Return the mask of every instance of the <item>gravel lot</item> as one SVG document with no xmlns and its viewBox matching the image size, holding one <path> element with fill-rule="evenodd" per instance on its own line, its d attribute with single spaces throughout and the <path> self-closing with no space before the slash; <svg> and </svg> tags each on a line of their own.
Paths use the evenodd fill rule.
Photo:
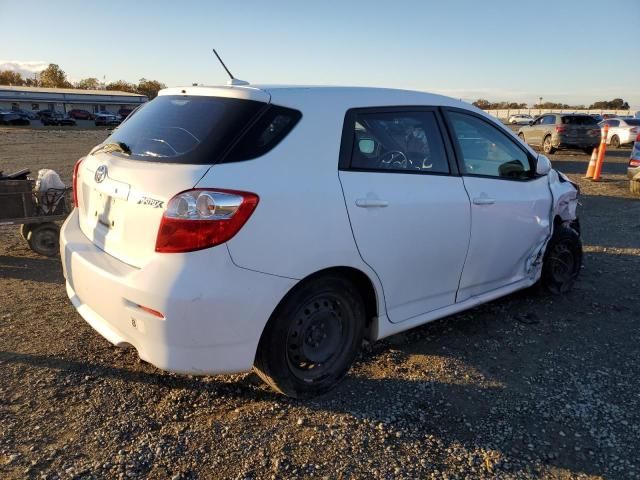
<svg viewBox="0 0 640 480">
<path fill-rule="evenodd" d="M 640 201 L 630 196 L 625 172 L 630 150 L 608 152 L 603 182 L 596 184 L 581 179 L 589 157 L 581 153 L 552 155 L 553 165 L 580 182 L 583 191 L 581 215 L 586 256 L 582 275 L 573 292 L 563 297 L 549 297 L 535 290 L 521 292 L 464 313 L 432 323 L 365 348 L 348 377 L 332 394 L 311 402 L 297 402 L 272 393 L 251 373 L 231 376 L 197 377 L 171 375 L 139 361 L 135 351 L 113 348 L 77 316 L 66 296 L 59 260 L 37 256 L 28 249 L 14 227 L 0 227 L 0 478 L 8 478 L 343 478 L 640 478 L 640 295 Z M 68 181 L 74 161 L 107 136 L 106 130 L 0 129 L 0 170 L 54 168 Z"/>
</svg>

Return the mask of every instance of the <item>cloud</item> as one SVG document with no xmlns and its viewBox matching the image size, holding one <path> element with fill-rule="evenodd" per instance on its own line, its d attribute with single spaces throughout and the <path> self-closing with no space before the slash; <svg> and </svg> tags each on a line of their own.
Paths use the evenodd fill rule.
<svg viewBox="0 0 640 480">
<path fill-rule="evenodd" d="M 20 73 L 24 77 L 32 77 L 36 73 L 41 71 L 48 67 L 49 62 L 39 61 L 8 61 L 0 60 L 0 70 L 7 70 L 16 72 Z"/>
</svg>

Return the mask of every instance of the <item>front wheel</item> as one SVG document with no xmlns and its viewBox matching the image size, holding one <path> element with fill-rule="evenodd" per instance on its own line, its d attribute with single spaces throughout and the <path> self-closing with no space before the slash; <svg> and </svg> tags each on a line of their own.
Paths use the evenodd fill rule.
<svg viewBox="0 0 640 480">
<path fill-rule="evenodd" d="M 300 285 L 281 303 L 267 325 L 260 341 L 254 365 L 259 376 L 276 391 L 295 398 L 308 398 L 325 393 L 336 386 L 346 374 L 355 358 L 363 338 L 365 318 L 363 299 L 358 290 L 346 279 L 334 275 L 315 278 Z"/>
<path fill-rule="evenodd" d="M 583 252 L 580 236 L 577 231 L 566 224 L 560 224 L 555 230 L 547 246 L 544 257 L 541 279 L 542 285 L 550 292 L 554 294 L 562 294 L 568 292 L 572 287 L 579 274 L 581 268 Z"/>
<path fill-rule="evenodd" d="M 544 138 L 543 145 L 543 150 L 545 154 L 553 154 L 556 150 L 552 145 L 552 140 L 550 135 L 549 135 Z"/>
<path fill-rule="evenodd" d="M 525 142 L 526 144 L 525 135 L 523 133 L 519 133 L 518 136 L 524 144 Z"/>
</svg>

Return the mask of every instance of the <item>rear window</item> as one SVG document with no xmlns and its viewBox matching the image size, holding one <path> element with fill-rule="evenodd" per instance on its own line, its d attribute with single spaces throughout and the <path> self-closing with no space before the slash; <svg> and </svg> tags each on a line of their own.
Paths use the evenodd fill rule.
<svg viewBox="0 0 640 480">
<path fill-rule="evenodd" d="M 128 158 L 137 160 L 163 163 L 212 164 L 222 161 L 238 161 L 261 155 L 271 148 L 287 134 L 300 117 L 299 112 L 255 101 L 230 98 L 195 96 L 160 96 L 140 108 L 114 131 L 104 144 L 115 143 L 124 144 L 130 152 Z M 244 132 L 253 133 L 250 144 L 237 141 Z M 277 110 L 287 119 L 283 120 L 272 116 L 270 122 L 261 121 Z M 256 126 L 263 128 L 256 132 Z"/>
<path fill-rule="evenodd" d="M 590 116 L 584 115 L 586 116 L 562 116 L 562 124 L 577 125 L 597 125 L 597 120 Z"/>
</svg>

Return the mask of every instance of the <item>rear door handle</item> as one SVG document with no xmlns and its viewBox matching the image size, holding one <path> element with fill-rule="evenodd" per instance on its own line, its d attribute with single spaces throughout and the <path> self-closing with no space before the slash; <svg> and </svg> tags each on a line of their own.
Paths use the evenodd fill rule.
<svg viewBox="0 0 640 480">
<path fill-rule="evenodd" d="M 357 207 L 366 208 L 383 208 L 389 205 L 388 201 L 381 200 L 375 199 L 357 199 L 355 203 Z"/>
<path fill-rule="evenodd" d="M 473 204 L 478 205 L 491 205 L 495 203 L 495 199 L 486 197 L 480 197 L 478 198 L 474 198 L 473 200 Z"/>
</svg>

